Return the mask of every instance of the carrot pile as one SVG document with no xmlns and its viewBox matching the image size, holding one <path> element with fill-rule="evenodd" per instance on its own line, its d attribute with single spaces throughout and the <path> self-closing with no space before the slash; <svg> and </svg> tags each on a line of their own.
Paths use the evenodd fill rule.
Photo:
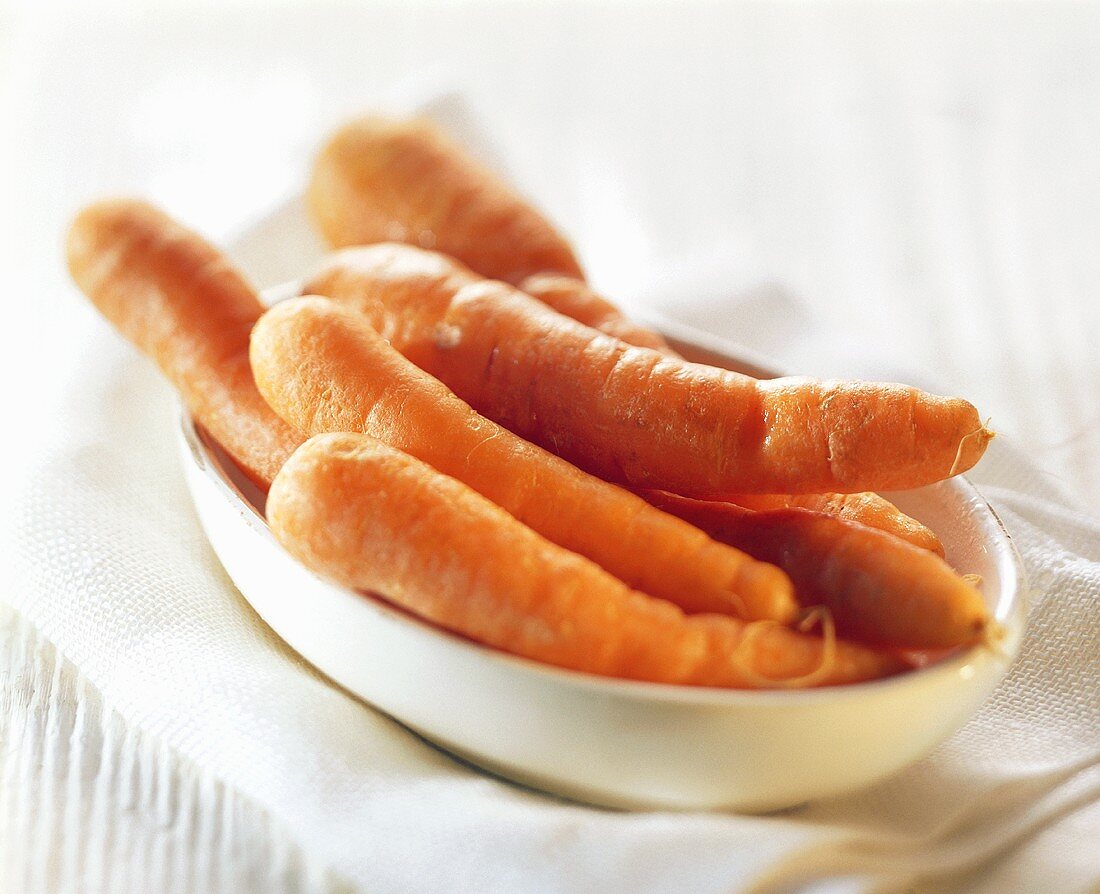
<svg viewBox="0 0 1100 894">
<path fill-rule="evenodd" d="M 950 566 L 936 534 L 873 491 L 919 487 L 961 473 L 978 462 L 991 435 L 970 404 L 900 385 L 798 378 L 762 379 L 684 360 L 659 333 L 632 321 L 588 284 L 571 246 L 539 212 L 429 123 L 369 117 L 333 135 L 316 160 L 308 195 L 312 218 L 336 252 L 306 280 L 303 295 L 264 311 L 254 291 L 214 247 L 145 203 L 120 199 L 91 206 L 75 218 L 68 241 L 68 264 L 77 283 L 120 332 L 156 361 L 198 421 L 257 485 L 266 490 L 270 528 L 288 551 L 322 577 L 381 596 L 430 622 L 501 650 L 573 670 L 661 683 L 742 688 L 806 687 L 874 680 L 912 667 L 912 654 L 970 646 L 988 638 L 992 624 L 977 586 Z"/>
</svg>

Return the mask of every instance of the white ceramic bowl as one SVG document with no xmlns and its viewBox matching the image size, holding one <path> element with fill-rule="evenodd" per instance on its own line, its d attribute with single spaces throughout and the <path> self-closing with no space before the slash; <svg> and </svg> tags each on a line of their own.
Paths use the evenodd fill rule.
<svg viewBox="0 0 1100 894">
<path fill-rule="evenodd" d="M 984 598 L 1007 634 L 997 650 L 977 647 L 926 668 L 883 681 L 806 691 L 741 692 L 619 681 L 561 670 L 501 653 L 438 629 L 378 600 L 322 581 L 284 552 L 271 535 L 262 515 L 262 498 L 218 448 L 207 441 L 185 413 L 181 430 L 184 469 L 202 525 L 227 572 L 256 611 L 290 646 L 339 684 L 446 750 L 502 776 L 569 798 L 620 808 L 772 810 L 865 786 L 918 759 L 960 726 L 977 709 L 1003 675 L 1018 649 L 1025 617 L 1023 573 L 1013 545 L 995 513 L 962 477 L 915 491 L 888 495 L 905 511 L 931 526 L 944 542 L 949 560 L 960 570 L 981 575 Z M 758 359 L 742 357 L 702 334 L 666 327 L 678 348 L 695 358 L 766 374 Z"/>
</svg>

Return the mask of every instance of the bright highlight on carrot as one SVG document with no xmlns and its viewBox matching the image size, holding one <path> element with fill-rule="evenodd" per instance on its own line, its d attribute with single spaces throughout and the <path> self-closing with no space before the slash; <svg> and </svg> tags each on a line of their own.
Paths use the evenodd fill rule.
<svg viewBox="0 0 1100 894">
<path fill-rule="evenodd" d="M 273 307 L 260 320 L 252 334 L 252 365 L 260 392 L 291 426 L 309 434 L 346 431 L 362 432 L 423 461 L 466 484 L 551 541 L 587 557 L 633 587 L 668 600 L 691 612 L 717 612 L 755 619 L 792 620 L 798 611 L 790 583 L 780 570 L 712 540 L 696 528 L 654 508 L 635 495 L 585 473 L 479 415 L 436 380 L 398 354 L 361 315 L 317 297 L 297 299 Z"/>
<path fill-rule="evenodd" d="M 181 394 L 193 414 L 257 485 L 265 488 L 302 438 L 274 414 L 257 392 L 248 361 L 249 332 L 264 309 L 253 290 L 217 249 L 145 202 L 118 199 L 92 205 L 77 215 L 67 238 L 68 267 L 76 283 L 120 333 L 151 357 Z"/>
<path fill-rule="evenodd" d="M 323 576 L 345 586 L 376 593 L 434 623 L 505 651 L 573 670 L 653 682 L 744 688 L 855 682 L 885 676 L 905 666 L 889 656 L 852 644 L 826 640 L 769 622 L 751 624 L 714 615 L 688 616 L 671 604 L 633 590 L 590 561 L 551 543 L 466 485 L 401 452 L 364 435 L 333 434 L 314 437 L 295 453 L 273 483 L 268 501 L 268 518 L 276 538 L 299 560 Z"/>
<path fill-rule="evenodd" d="M 989 438 L 973 406 L 963 400 L 937 397 L 903 385 L 790 378 L 762 380 L 669 357 L 601 335 L 503 283 L 483 280 L 452 259 L 396 243 L 339 251 L 304 287 L 380 319 L 384 336 L 411 361 L 438 378 L 481 413 L 603 478 L 702 498 L 719 498 L 738 493 L 809 493 L 904 489 L 935 482 L 970 467 L 981 455 Z"/>
</svg>

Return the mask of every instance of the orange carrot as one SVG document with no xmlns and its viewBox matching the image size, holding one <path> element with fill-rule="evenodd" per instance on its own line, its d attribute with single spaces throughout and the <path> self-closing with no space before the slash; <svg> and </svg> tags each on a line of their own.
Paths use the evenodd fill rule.
<svg viewBox="0 0 1100 894">
<path fill-rule="evenodd" d="M 502 267 L 484 264 L 482 231 L 493 226 L 484 218 L 523 220 L 508 248 L 522 259 L 519 266 L 536 270 L 546 244 L 559 247 L 551 254 L 548 269 L 570 268 L 571 273 L 538 272 L 518 282 L 522 290 L 564 315 L 634 346 L 653 348 L 671 356 L 677 355 L 660 334 L 627 318 L 617 307 L 597 294 L 580 278 L 574 262 L 560 263 L 566 241 L 499 177 L 495 180 L 458 145 L 426 122 L 403 124 L 373 117 L 350 126 L 335 137 L 317 165 L 312 208 L 334 245 L 398 240 L 421 244 L 407 235 L 425 230 L 415 219 L 424 196 L 447 196 L 463 183 L 480 199 L 474 203 L 434 203 L 431 232 L 446 233 L 446 252 L 483 276 L 514 281 Z M 747 506 L 767 500 L 770 508 L 786 505 L 799 506 L 854 519 L 891 532 L 942 554 L 942 547 L 933 533 L 875 494 L 827 495 L 799 497 L 729 496 L 728 500 Z M 412 183 L 409 171 L 415 167 L 418 175 Z"/>
<path fill-rule="evenodd" d="M 780 571 L 710 539 L 690 525 L 652 507 L 639 497 L 591 476 L 483 418 L 431 376 L 416 368 L 387 344 L 362 316 L 320 298 L 305 298 L 278 305 L 263 315 L 252 335 L 252 365 L 260 392 L 288 423 L 308 434 L 345 431 L 364 432 L 421 460 L 468 485 L 553 542 L 588 557 L 631 586 L 674 602 L 689 612 L 731 612 L 752 619 L 792 620 L 797 610 L 789 582 Z"/>
<path fill-rule="evenodd" d="M 302 438 L 274 414 L 257 392 L 248 362 L 248 334 L 263 308 L 252 288 L 216 249 L 145 202 L 117 200 L 98 203 L 83 210 L 72 223 L 67 242 L 68 266 L 75 281 L 105 317 L 129 340 L 153 359 L 181 393 L 191 412 L 258 486 L 266 487 Z"/>
<path fill-rule="evenodd" d="M 313 437 L 293 455 L 273 483 L 267 505 L 271 530 L 289 552 L 320 575 L 342 585 L 379 594 L 424 619 L 488 645 L 529 658 L 578 671 L 653 682 L 746 688 L 839 684 L 881 677 L 902 668 L 900 661 L 859 646 L 803 634 L 771 622 L 748 623 L 715 615 L 686 616 L 674 605 L 633 590 L 590 561 L 548 541 L 463 483 L 367 436 L 343 433 Z"/>
<path fill-rule="evenodd" d="M 725 500 L 749 509 L 764 511 L 785 508 L 803 508 L 859 522 L 891 533 L 941 556 L 945 553 L 938 537 L 927 527 L 903 513 L 885 498 L 873 493 L 864 492 L 849 494 L 830 493 L 793 495 L 745 494 L 727 496 Z M 669 356 L 679 356 L 658 332 L 630 320 L 612 304 L 599 296 L 582 282 L 573 278 L 552 274 L 530 276 L 521 283 L 521 290 L 562 314 L 632 345 L 651 348 Z"/>
<path fill-rule="evenodd" d="M 795 583 L 798 596 L 806 605 L 823 604 L 829 608 L 839 634 L 874 645 L 908 649 L 945 649 L 973 643 L 981 639 L 990 619 L 980 593 L 951 569 L 941 557 L 883 531 L 835 516 L 796 508 L 754 512 L 731 504 L 692 500 L 657 491 L 647 491 L 643 495 L 655 505 L 694 524 L 714 537 L 784 569 Z"/>
<path fill-rule="evenodd" d="M 903 513 L 886 499 L 874 493 L 864 492 L 849 494 L 828 493 L 792 495 L 744 494 L 727 496 L 725 500 L 746 508 L 763 511 L 785 508 L 801 508 L 832 515 L 881 529 L 943 556 L 943 547 L 935 533 L 919 522 Z M 670 356 L 679 356 L 658 332 L 630 320 L 615 306 L 598 295 L 582 282 L 574 278 L 553 274 L 542 274 L 529 277 L 521 283 L 521 290 L 543 302 L 556 311 L 577 321 L 635 346 L 652 348 Z"/>
<path fill-rule="evenodd" d="M 394 120 L 375 116 L 363 118 L 342 128 L 327 143 L 315 163 L 309 194 L 310 211 L 322 234 L 333 247 L 396 241 L 447 253 L 484 277 L 511 282 L 567 316 L 630 343 L 675 354 L 661 335 L 636 324 L 587 286 L 579 265 L 564 237 L 501 178 L 484 167 L 437 127 L 425 120 Z"/>
<path fill-rule="evenodd" d="M 864 492 L 849 494 L 824 493 L 820 494 L 786 495 L 744 494 L 730 495 L 725 501 L 750 510 L 767 512 L 782 509 L 801 509 L 824 514 L 878 529 L 943 557 L 944 549 L 937 535 L 925 525 L 900 511 L 894 504 L 875 493 Z"/>
<path fill-rule="evenodd" d="M 561 314 L 631 345 L 652 349 L 673 357 L 679 356 L 660 333 L 629 319 L 616 306 L 599 295 L 585 283 L 577 278 L 555 274 L 536 274 L 523 280 L 519 286 L 521 290 Z M 462 255 L 454 255 L 461 261 Z"/>
<path fill-rule="evenodd" d="M 727 496 L 724 500 L 747 508 L 762 511 L 784 508 L 801 508 L 832 515 L 881 529 L 943 556 L 943 547 L 935 533 L 919 522 L 903 513 L 885 498 L 870 492 L 848 494 L 831 493 L 791 495 L 745 494 Z M 632 321 L 578 279 L 553 274 L 543 274 L 529 277 L 521 283 L 521 290 L 543 302 L 556 311 L 577 321 L 635 346 L 652 348 L 670 356 L 679 356 L 658 332 Z"/>
<path fill-rule="evenodd" d="M 761 380 L 660 355 L 599 334 L 505 284 L 483 280 L 450 258 L 401 245 L 387 244 L 338 252 L 305 287 L 371 315 L 391 343 L 415 364 L 439 378 L 478 411 L 603 478 L 700 497 L 718 498 L 737 493 L 819 493 L 912 488 L 965 471 L 979 459 L 991 435 L 982 425 L 973 406 L 962 400 L 936 397 L 902 385 L 789 378 Z"/>
<path fill-rule="evenodd" d="M 491 172 L 475 161 L 428 121 L 366 117 L 340 129 L 323 148 L 315 164 L 308 194 L 309 207 L 324 237 L 335 247 L 394 240 L 461 256 L 466 263 L 488 277 L 517 283 L 532 273 L 555 272 L 581 278 L 580 266 L 565 239 L 538 213 Z"/>
</svg>

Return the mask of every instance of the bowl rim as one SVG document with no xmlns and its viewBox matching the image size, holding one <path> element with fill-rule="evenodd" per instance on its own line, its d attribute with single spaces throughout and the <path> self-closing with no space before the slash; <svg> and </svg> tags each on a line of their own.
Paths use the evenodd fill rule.
<svg viewBox="0 0 1100 894">
<path fill-rule="evenodd" d="M 1004 628 L 1004 636 L 995 647 L 980 643 L 928 665 L 885 678 L 857 683 L 809 688 L 741 689 L 706 687 L 613 678 L 551 665 L 482 644 L 420 618 L 376 595 L 336 585 L 302 566 L 323 585 L 347 597 L 350 611 L 372 610 L 385 616 L 387 620 L 433 638 L 446 647 L 456 649 L 525 674 L 539 676 L 560 685 L 591 690 L 605 696 L 718 707 L 747 706 L 794 706 L 857 698 L 920 686 L 959 675 L 975 676 L 979 664 L 1001 664 L 998 675 L 1002 677 L 1018 654 L 1026 619 L 1027 584 L 1025 569 L 1015 544 L 997 513 L 968 480 L 959 476 L 939 484 L 959 489 L 965 498 L 992 521 L 992 538 L 1001 571 L 1001 587 L 993 600 L 992 615 Z M 233 461 L 201 428 L 181 402 L 178 433 L 184 446 L 184 457 L 196 466 L 251 528 L 281 550 L 260 509 L 238 486 L 225 467 Z M 704 346 L 727 353 L 730 347 L 709 338 Z M 678 326 L 675 335 L 683 341 L 684 331 Z"/>
</svg>

